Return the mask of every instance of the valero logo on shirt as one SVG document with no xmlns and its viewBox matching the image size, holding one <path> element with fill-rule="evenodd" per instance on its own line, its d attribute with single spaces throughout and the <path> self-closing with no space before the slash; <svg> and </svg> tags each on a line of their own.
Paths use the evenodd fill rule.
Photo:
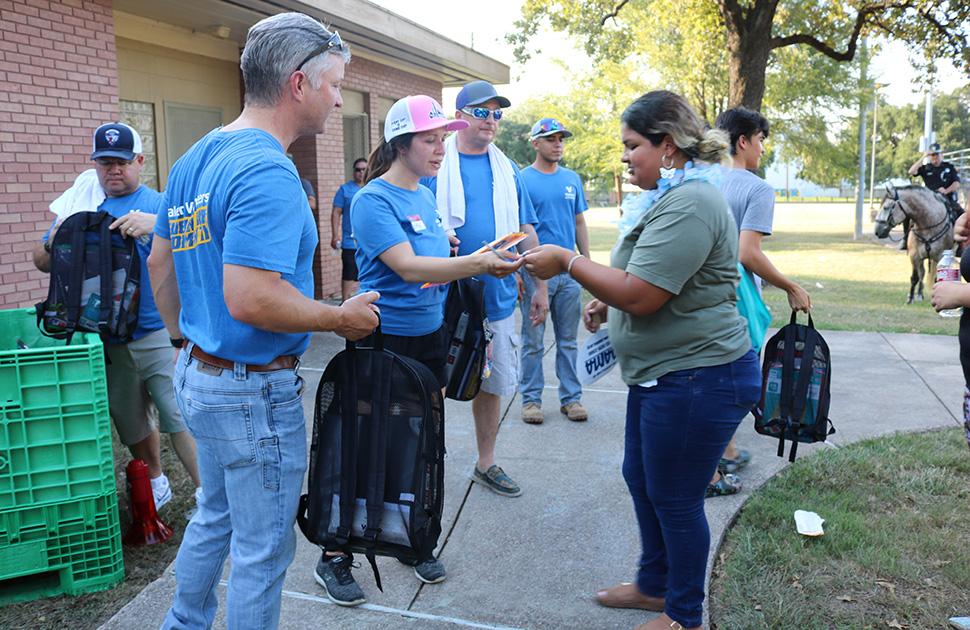
<svg viewBox="0 0 970 630">
<path fill-rule="evenodd" d="M 576 192 L 575 188 L 571 185 L 567 185 L 565 188 L 564 199 L 571 201 L 575 200 L 576 196 Z"/>
<path fill-rule="evenodd" d="M 168 209 L 168 214 L 171 244 L 173 252 L 190 250 L 211 241 L 211 233 L 208 221 L 208 205 L 210 193 L 200 193 L 194 200 Z"/>
</svg>

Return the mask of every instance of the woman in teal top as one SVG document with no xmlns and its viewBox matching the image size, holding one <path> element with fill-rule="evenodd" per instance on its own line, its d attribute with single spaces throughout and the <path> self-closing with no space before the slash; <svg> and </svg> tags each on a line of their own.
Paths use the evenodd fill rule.
<svg viewBox="0 0 970 630">
<path fill-rule="evenodd" d="M 664 90 L 645 94 L 628 107 L 621 119 L 622 159 L 629 167 L 630 181 L 644 190 L 639 206 L 625 214 L 609 268 L 558 246 L 543 245 L 526 253 L 526 269 L 543 279 L 567 271 L 596 297 L 583 310 L 587 328 L 594 331 L 609 309 L 610 338 L 629 388 L 623 474 L 633 499 L 643 546 L 636 582 L 601 590 L 595 595 L 601 605 L 664 612 L 637 630 L 701 628 L 704 580 L 710 540 L 703 504 L 706 487 L 733 432 L 760 396 L 760 376 L 745 324 L 736 309 L 738 229 L 716 184 L 727 153 L 726 133 L 708 128 L 681 96 Z"/>
<path fill-rule="evenodd" d="M 449 239 L 439 221 L 434 193 L 418 183 L 421 177 L 435 177 L 444 157 L 445 133 L 468 127 L 467 121 L 445 119 L 440 105 L 427 95 L 408 96 L 396 102 L 386 116 L 383 140 L 370 156 L 365 186 L 353 197 L 350 215 L 357 246 L 356 256 L 361 291 L 380 291 L 381 328 L 386 349 L 422 362 L 435 374 L 441 387 L 446 386 L 445 367 L 448 340 L 443 314 L 448 282 L 484 273 L 504 278 L 518 270 L 523 260 L 504 258 L 491 251 L 450 258 Z M 330 599 L 341 605 L 356 605 L 365 602 L 364 594 L 352 576 L 350 558 L 335 552 L 325 553 L 316 568 L 316 580 L 325 588 Z M 433 556 L 419 562 L 414 568 L 416 576 L 425 583 L 436 583 L 445 580 L 445 567 Z M 426 282 L 435 286 L 423 287 Z"/>
</svg>

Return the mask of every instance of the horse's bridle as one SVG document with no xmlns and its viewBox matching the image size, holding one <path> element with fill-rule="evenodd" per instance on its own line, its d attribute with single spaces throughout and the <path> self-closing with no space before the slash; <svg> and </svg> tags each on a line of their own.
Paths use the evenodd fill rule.
<svg viewBox="0 0 970 630">
<path fill-rule="evenodd" d="M 911 233 L 924 245 L 928 258 L 932 244 L 944 237 L 951 228 L 949 212 L 945 209 L 943 218 L 938 222 L 924 229 L 928 231 L 940 227 L 940 229 L 928 238 L 923 238 L 914 228 Z M 905 217 L 911 220 L 914 220 L 913 216 L 908 211 L 900 198 L 897 190 L 893 187 L 892 192 L 893 207 L 888 214 L 885 221 L 890 230 L 898 224 L 893 221 L 893 209 L 898 208 Z"/>
</svg>

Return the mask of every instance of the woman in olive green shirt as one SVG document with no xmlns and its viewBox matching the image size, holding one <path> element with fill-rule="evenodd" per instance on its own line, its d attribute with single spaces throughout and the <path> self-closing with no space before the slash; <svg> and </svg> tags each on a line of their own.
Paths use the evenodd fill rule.
<svg viewBox="0 0 970 630">
<path fill-rule="evenodd" d="M 737 259 L 737 227 L 718 188 L 721 162 L 727 157 L 727 138 L 724 132 L 709 129 L 681 96 L 667 91 L 647 92 L 627 108 L 621 119 L 622 159 L 629 167 L 630 181 L 644 190 L 639 208 L 625 216 L 609 268 L 560 247 L 545 245 L 526 253 L 526 269 L 542 279 L 566 271 L 596 297 L 583 309 L 587 328 L 594 331 L 608 310 L 610 340 L 618 357 L 624 381 L 629 387 L 623 473 L 633 499 L 643 545 L 636 582 L 598 591 L 597 599 L 602 605 L 664 612 L 637 630 L 701 628 L 704 580 L 710 539 L 703 503 L 706 487 L 732 434 L 760 396 L 760 375 L 745 323 L 736 309 Z"/>
</svg>

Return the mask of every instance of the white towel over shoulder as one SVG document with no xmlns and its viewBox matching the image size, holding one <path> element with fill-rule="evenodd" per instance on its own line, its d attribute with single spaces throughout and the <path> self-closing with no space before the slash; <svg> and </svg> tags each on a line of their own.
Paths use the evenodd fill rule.
<svg viewBox="0 0 970 630">
<path fill-rule="evenodd" d="M 436 189 L 437 210 L 445 229 L 450 232 L 464 225 L 466 208 L 465 199 L 460 170 L 460 158 L 457 146 L 457 134 L 452 134 L 445 142 L 445 156 L 437 178 Z M 497 147 L 490 143 L 488 147 L 488 156 L 493 178 L 493 203 L 495 215 L 496 239 L 511 232 L 518 231 L 520 226 L 518 198 L 515 180 L 514 166 L 507 156 Z"/>
<path fill-rule="evenodd" d="M 59 223 L 69 216 L 78 212 L 96 212 L 106 197 L 95 170 L 90 169 L 83 172 L 75 179 L 74 184 L 50 204 L 50 209 L 56 216 Z"/>
</svg>

